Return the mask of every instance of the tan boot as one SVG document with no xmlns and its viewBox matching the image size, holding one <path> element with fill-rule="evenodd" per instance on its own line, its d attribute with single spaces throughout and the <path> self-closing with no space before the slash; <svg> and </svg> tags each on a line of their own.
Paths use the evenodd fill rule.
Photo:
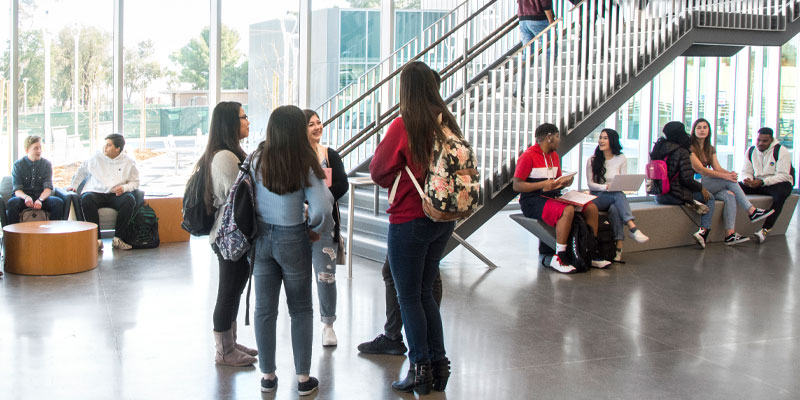
<svg viewBox="0 0 800 400">
<path fill-rule="evenodd" d="M 214 331 L 215 345 L 216 350 L 215 357 L 215 361 L 217 364 L 233 366 L 248 366 L 254 364 L 257 360 L 256 358 L 249 355 L 236 349 L 234 345 L 234 342 L 231 330 L 221 332 Z"/>
<path fill-rule="evenodd" d="M 233 321 L 231 327 L 232 334 L 236 349 L 245 353 L 251 356 L 258 356 L 258 350 L 250 348 L 240 344 L 237 341 L 237 325 L 236 321 Z"/>
</svg>

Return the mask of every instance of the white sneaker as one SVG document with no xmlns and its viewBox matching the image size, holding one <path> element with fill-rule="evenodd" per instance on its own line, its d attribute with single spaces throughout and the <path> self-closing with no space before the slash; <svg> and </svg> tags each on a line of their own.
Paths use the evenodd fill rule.
<svg viewBox="0 0 800 400">
<path fill-rule="evenodd" d="M 101 239 L 98 239 L 97 241 L 98 251 L 102 251 L 104 246 L 104 245 Z"/>
<path fill-rule="evenodd" d="M 631 232 L 629 236 L 634 240 L 639 243 L 644 243 L 648 241 L 649 241 L 649 237 L 642 233 L 643 232 L 639 229 L 638 228 L 635 232 Z"/>
<path fill-rule="evenodd" d="M 119 238 L 118 237 L 114 237 L 112 241 L 112 247 L 115 248 L 123 250 L 128 250 L 132 249 L 132 246 L 123 241 Z"/>
<path fill-rule="evenodd" d="M 766 238 L 768 231 L 767 229 L 761 229 L 757 231 L 756 231 L 754 235 L 756 237 L 758 244 L 763 243 L 766 239 Z"/>
<path fill-rule="evenodd" d="M 615 253 L 615 256 L 613 260 L 615 262 L 621 262 L 622 260 L 622 250 L 618 248 Z"/>
<path fill-rule="evenodd" d="M 611 263 L 612 262 L 605 260 L 600 259 L 596 260 L 592 260 L 591 265 L 591 266 L 595 268 L 602 269 L 607 268 Z"/>
<path fill-rule="evenodd" d="M 325 347 L 330 347 L 337 346 L 338 342 L 334 329 L 331 327 L 324 326 L 322 332 L 322 345 Z"/>
<path fill-rule="evenodd" d="M 575 267 L 567 263 L 562 261 L 558 255 L 554 255 L 552 258 L 549 266 L 559 272 L 567 274 L 572 273 L 576 271 Z"/>
</svg>

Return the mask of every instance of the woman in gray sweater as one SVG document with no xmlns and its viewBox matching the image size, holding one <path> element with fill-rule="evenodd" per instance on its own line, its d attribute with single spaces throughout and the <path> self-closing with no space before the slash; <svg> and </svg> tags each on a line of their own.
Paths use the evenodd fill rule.
<svg viewBox="0 0 800 400">
<path fill-rule="evenodd" d="M 219 260 L 219 280 L 217 297 L 213 315 L 213 330 L 216 348 L 215 362 L 222 365 L 247 366 L 256 362 L 257 351 L 236 343 L 236 319 L 242 293 L 249 277 L 250 268 L 246 256 L 237 261 L 225 260 L 214 245 L 217 230 L 222 219 L 222 211 L 232 185 L 239 173 L 239 164 L 245 159 L 246 155 L 239 142 L 249 135 L 249 119 L 239 102 L 221 102 L 215 107 L 212 116 L 208 142 L 205 152 L 198 162 L 197 168 L 206 168 L 204 201 L 210 214 L 216 208 L 216 218 L 209 235 L 209 241 Z"/>
</svg>

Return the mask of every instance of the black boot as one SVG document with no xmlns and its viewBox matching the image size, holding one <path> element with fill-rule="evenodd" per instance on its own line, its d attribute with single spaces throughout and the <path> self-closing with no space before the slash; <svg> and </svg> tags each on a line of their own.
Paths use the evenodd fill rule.
<svg viewBox="0 0 800 400">
<path fill-rule="evenodd" d="M 410 364 L 407 374 L 406 378 L 401 381 L 394 381 L 392 384 L 392 388 L 404 392 L 412 392 L 414 388 L 416 374 L 414 364 Z"/>
<path fill-rule="evenodd" d="M 433 379 L 430 360 L 425 362 L 419 362 L 415 364 L 416 374 L 414 382 L 414 390 L 417 394 L 422 395 L 426 395 L 430 393 L 433 382 Z"/>
<path fill-rule="evenodd" d="M 432 362 L 431 365 L 433 380 L 433 389 L 440 392 L 445 390 L 448 381 L 450 376 L 450 361 L 445 357 L 444 359 Z"/>
</svg>

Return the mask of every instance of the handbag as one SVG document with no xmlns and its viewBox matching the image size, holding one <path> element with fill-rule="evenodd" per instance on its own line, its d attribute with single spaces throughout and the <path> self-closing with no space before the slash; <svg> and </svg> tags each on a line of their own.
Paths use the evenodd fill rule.
<svg viewBox="0 0 800 400">
<path fill-rule="evenodd" d="M 27 208 L 20 213 L 20 222 L 48 221 L 49 221 L 49 214 L 47 211 L 39 209 L 39 210 L 31 208 Z"/>
</svg>

